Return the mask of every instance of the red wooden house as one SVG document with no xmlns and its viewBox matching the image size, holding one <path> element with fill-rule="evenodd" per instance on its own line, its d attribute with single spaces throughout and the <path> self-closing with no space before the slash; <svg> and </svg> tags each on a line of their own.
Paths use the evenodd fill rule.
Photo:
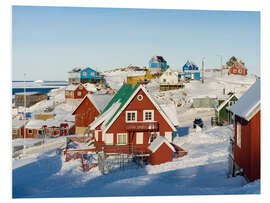
<svg viewBox="0 0 270 203">
<path fill-rule="evenodd" d="M 155 100 L 154 100 L 143 86 L 137 84 L 134 86 L 125 83 L 111 100 L 97 119 L 90 125 L 90 129 L 95 139 L 95 143 L 97 150 L 104 150 L 105 153 L 115 152 L 115 150 L 121 150 L 128 153 L 132 152 L 141 153 L 149 153 L 149 145 L 154 141 L 157 136 L 161 136 L 166 138 L 170 143 L 172 140 L 172 133 L 176 130 L 172 122 Z"/>
<path fill-rule="evenodd" d="M 23 138 L 24 136 L 24 125 L 26 124 L 26 120 L 19 120 L 13 119 L 12 122 L 12 138 Z"/>
<path fill-rule="evenodd" d="M 112 98 L 114 96 L 111 94 L 87 94 L 81 102 L 73 112 L 72 115 L 75 115 L 75 134 L 85 134 L 89 125 L 90 124 L 98 117 L 103 110 L 104 108 Z"/>
<path fill-rule="evenodd" d="M 228 74 L 231 75 L 229 74 L 240 75 L 247 75 L 247 70 L 242 64 L 237 61 L 229 68 Z"/>
<path fill-rule="evenodd" d="M 234 176 L 240 174 L 244 175 L 249 181 L 253 181 L 260 178 L 260 111 L 260 80 L 257 80 L 243 95 L 235 104 L 227 109 L 235 114 L 234 125 L 234 137 L 231 139 L 230 170 L 231 175 Z"/>
<path fill-rule="evenodd" d="M 65 98 L 68 99 L 83 99 L 88 92 L 84 85 L 83 84 L 80 84 L 76 85 L 70 85 L 66 87 L 65 92 Z"/>
</svg>

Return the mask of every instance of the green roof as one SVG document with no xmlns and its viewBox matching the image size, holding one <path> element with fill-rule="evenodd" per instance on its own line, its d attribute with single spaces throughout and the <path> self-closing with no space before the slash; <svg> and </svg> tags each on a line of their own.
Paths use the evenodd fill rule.
<svg viewBox="0 0 270 203">
<path fill-rule="evenodd" d="M 137 89 L 140 86 L 137 84 L 134 86 L 133 86 L 130 84 L 123 84 L 116 94 L 115 95 L 111 100 L 106 106 L 102 112 L 101 112 L 100 116 L 102 116 L 114 103 L 119 102 L 120 102 L 120 106 L 118 108 L 114 113 L 108 120 L 105 124 L 104 126 L 107 127 L 112 120 L 113 120 L 116 115 L 125 104 L 131 96 Z"/>
</svg>

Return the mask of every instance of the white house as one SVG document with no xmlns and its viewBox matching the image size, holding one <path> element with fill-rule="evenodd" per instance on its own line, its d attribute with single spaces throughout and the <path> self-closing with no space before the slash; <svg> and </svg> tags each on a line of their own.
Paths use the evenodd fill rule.
<svg viewBox="0 0 270 203">
<path fill-rule="evenodd" d="M 160 85 L 178 85 L 179 83 L 178 76 L 178 72 L 173 70 L 170 68 L 169 68 L 161 75 L 160 80 Z"/>
</svg>

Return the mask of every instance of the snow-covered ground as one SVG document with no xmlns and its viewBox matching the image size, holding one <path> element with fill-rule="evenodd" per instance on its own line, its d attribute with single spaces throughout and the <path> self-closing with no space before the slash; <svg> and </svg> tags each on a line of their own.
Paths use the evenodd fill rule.
<svg viewBox="0 0 270 203">
<path fill-rule="evenodd" d="M 212 97 L 222 97 L 224 87 L 226 93 L 234 92 L 240 97 L 255 81 L 257 77 L 253 75 L 243 76 L 228 75 L 224 69 L 222 77 L 220 72 L 215 72 L 211 71 L 205 72 L 205 83 L 203 84 L 199 81 L 191 81 L 185 84 L 183 89 L 164 91 L 159 91 L 159 79 L 154 79 L 146 85 L 146 89 L 150 92 L 161 105 L 169 106 L 168 104 L 175 106 L 179 125 L 184 132 L 181 137 L 176 137 L 173 142 L 181 147 L 189 153 L 186 156 L 181 158 L 175 159 L 171 162 L 156 166 L 148 165 L 143 168 L 120 170 L 114 172 L 106 175 L 101 175 L 97 167 L 86 173 L 82 172 L 80 161 L 76 161 L 64 162 L 64 157 L 56 154 L 56 150 L 24 155 L 23 159 L 13 158 L 13 197 L 74 197 L 105 196 L 182 195 L 237 194 L 256 194 L 260 193 L 260 181 L 246 184 L 243 177 L 227 178 L 227 160 L 228 154 L 229 138 L 232 134 L 232 127 L 218 127 L 212 128 L 210 124 L 210 119 L 214 114 L 214 108 L 192 108 L 193 98 Z M 28 109 L 31 112 L 39 112 L 48 107 L 54 107 L 53 111 L 56 115 L 55 119 L 74 120 L 71 114 L 75 107 L 64 102 L 64 88 L 59 88 L 50 92 L 50 100 L 40 102 Z M 105 72 L 105 77 L 108 84 L 114 89 L 119 89 L 128 75 L 142 75 L 141 71 L 136 72 L 129 70 L 127 71 L 115 70 Z M 204 120 L 205 127 L 202 132 L 196 132 L 192 127 L 192 122 L 196 117 L 200 117 Z M 29 139 L 26 144 L 29 148 L 33 146 L 36 141 Z M 17 139 L 13 141 L 13 146 L 22 144 L 22 140 Z M 50 139 L 46 142 L 56 142 L 58 139 Z"/>
<path fill-rule="evenodd" d="M 13 169 L 13 197 L 19 198 L 24 197 L 79 197 L 102 196 L 133 196 L 174 195 L 205 195 L 228 194 L 260 194 L 260 181 L 247 184 L 243 178 L 239 176 L 234 178 L 227 178 L 227 162 L 229 137 L 232 133 L 231 127 L 218 127 L 197 133 L 195 132 L 183 137 L 175 137 L 174 142 L 185 149 L 189 153 L 184 157 L 175 159 L 171 162 L 155 166 L 149 165 L 143 168 L 137 168 L 122 170 L 118 170 L 103 176 L 96 167 L 88 172 L 82 172 L 80 160 L 73 160 L 68 162 L 64 162 L 64 155 L 57 155 L 55 150 L 28 156 L 22 159 L 13 159 L 13 165 L 21 166 Z"/>
</svg>

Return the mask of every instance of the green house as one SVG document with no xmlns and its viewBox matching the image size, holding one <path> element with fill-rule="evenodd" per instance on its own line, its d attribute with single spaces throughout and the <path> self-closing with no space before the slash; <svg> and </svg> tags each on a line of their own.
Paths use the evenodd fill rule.
<svg viewBox="0 0 270 203">
<path fill-rule="evenodd" d="M 218 125 L 219 124 L 225 125 L 228 124 L 232 124 L 233 122 L 233 116 L 232 112 L 229 112 L 226 108 L 234 104 L 238 99 L 235 95 L 236 94 L 229 95 L 227 99 L 220 99 L 218 100 L 218 104 L 216 108 L 215 109 L 216 117 Z"/>
</svg>

